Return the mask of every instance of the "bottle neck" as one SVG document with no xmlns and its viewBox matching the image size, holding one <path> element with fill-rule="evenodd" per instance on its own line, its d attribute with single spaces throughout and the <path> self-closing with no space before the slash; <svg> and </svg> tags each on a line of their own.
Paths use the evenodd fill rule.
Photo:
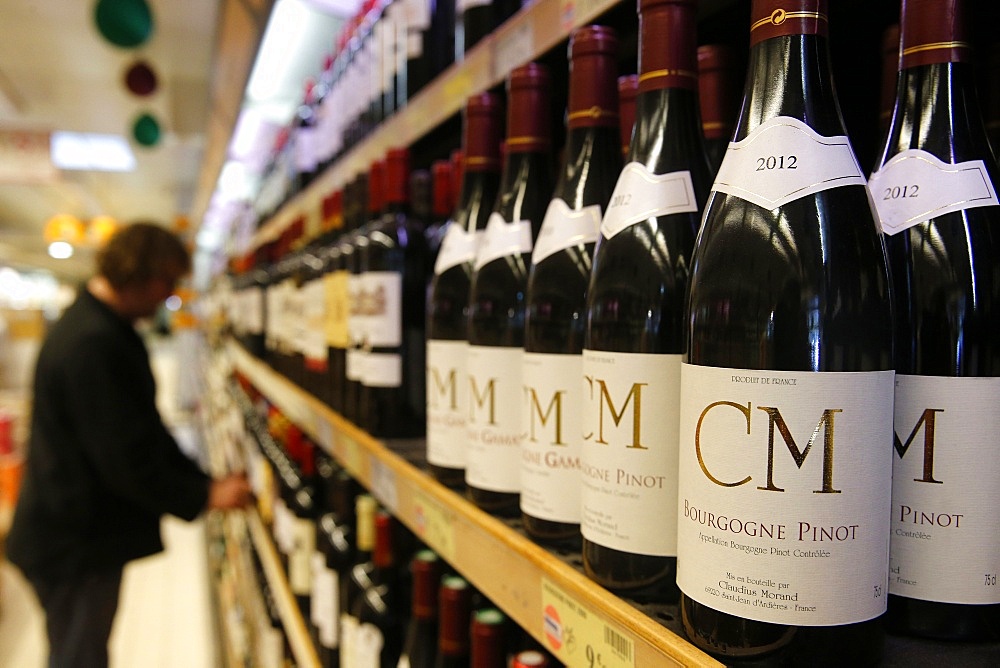
<svg viewBox="0 0 1000 668">
<path fill-rule="evenodd" d="M 500 191 L 494 211 L 500 214 L 507 222 L 522 221 L 526 220 L 532 222 L 533 238 L 537 235 L 544 212 L 552 192 L 552 175 L 549 151 L 509 152 L 505 165 L 500 186 Z"/>
<path fill-rule="evenodd" d="M 580 184 L 598 177 L 601 171 L 608 172 L 612 190 L 620 169 L 620 133 L 617 127 L 596 126 L 592 127 L 571 128 L 567 134 L 565 146 L 565 165 L 554 193 L 573 209 L 592 204 L 606 205 L 606 198 L 601 197 L 599 201 L 589 201 L 587 192 L 581 192 Z"/>
<path fill-rule="evenodd" d="M 626 162 L 638 162 L 645 165 L 655 173 L 661 174 L 678 169 L 702 170 L 702 162 L 707 179 L 708 167 L 701 127 L 697 91 L 685 88 L 660 88 L 641 92 L 636 97 L 636 119 L 633 136 Z"/>
<path fill-rule="evenodd" d="M 964 62 L 944 62 L 907 68 L 900 72 L 897 88 L 897 94 L 889 136 L 891 155 L 910 148 L 921 148 L 948 162 L 981 159 L 992 164 L 986 130 L 978 99 L 973 64 Z"/>
<path fill-rule="evenodd" d="M 838 136 L 846 133 L 834 87 L 826 38 L 818 34 L 780 35 L 751 46 L 744 99 L 735 134 L 737 142 L 744 138 L 757 127 L 772 118 L 787 116 L 803 121 L 822 136 Z"/>
<path fill-rule="evenodd" d="M 469 232 L 479 229 L 484 229 L 497 195 L 500 179 L 499 173 L 493 169 L 486 170 L 472 169 L 467 168 L 463 176 L 462 183 L 454 218 L 455 222 Z"/>
</svg>

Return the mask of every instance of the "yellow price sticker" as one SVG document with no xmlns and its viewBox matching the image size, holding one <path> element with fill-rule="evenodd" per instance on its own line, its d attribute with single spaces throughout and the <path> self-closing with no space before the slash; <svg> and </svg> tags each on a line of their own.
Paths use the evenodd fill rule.
<svg viewBox="0 0 1000 668">
<path fill-rule="evenodd" d="M 415 494 L 413 503 L 416 532 L 421 539 L 447 561 L 453 561 L 456 552 L 455 539 L 454 514 L 439 503 L 428 496 L 419 492 Z"/>
<path fill-rule="evenodd" d="M 546 647 L 561 661 L 572 668 L 635 668 L 634 640 L 619 627 L 611 624 L 596 615 L 560 587 L 548 579 L 542 578 L 542 613 L 543 631 Z"/>
</svg>

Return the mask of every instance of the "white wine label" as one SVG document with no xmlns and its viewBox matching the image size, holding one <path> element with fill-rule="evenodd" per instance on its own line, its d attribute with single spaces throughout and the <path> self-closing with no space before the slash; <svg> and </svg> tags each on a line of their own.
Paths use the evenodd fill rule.
<svg viewBox="0 0 1000 668">
<path fill-rule="evenodd" d="M 896 380 L 889 590 L 891 594 L 931 601 L 962 604 L 1000 604 L 1000 536 L 995 511 L 1000 503 L 1000 458 L 983 454 L 993 451 L 1000 428 L 1000 377 L 964 378 L 897 375 Z"/>
<path fill-rule="evenodd" d="M 477 246 L 476 233 L 469 233 L 454 221 L 447 224 L 447 228 L 443 237 L 439 252 L 435 262 L 434 274 L 439 275 L 453 267 L 475 261 Z"/>
<path fill-rule="evenodd" d="M 353 645 L 353 656 L 354 662 L 349 665 L 359 668 L 381 668 L 381 652 L 385 643 L 381 630 L 376 626 L 370 623 L 359 624 L 354 634 Z"/>
<path fill-rule="evenodd" d="M 908 149 L 896 155 L 870 177 L 869 187 L 883 232 L 892 235 L 941 215 L 976 207 L 999 205 L 997 194 L 982 159 L 954 164 L 946 163 L 927 151 Z"/>
<path fill-rule="evenodd" d="M 323 613 L 322 608 L 322 589 L 324 585 L 324 572 L 327 571 L 325 554 L 317 549 L 311 556 L 310 560 L 311 572 L 311 587 L 309 613 L 312 623 L 317 624 L 320 618 Z"/>
<path fill-rule="evenodd" d="M 404 6 L 406 17 L 406 26 L 409 31 L 422 31 L 430 28 L 432 16 L 432 4 L 430 0 L 404 0 Z"/>
<path fill-rule="evenodd" d="M 756 128 L 743 140 L 730 143 L 712 189 L 741 198 L 768 210 L 772 210 L 805 196 L 833 188 L 849 185 L 865 185 L 866 181 L 847 136 L 824 137 L 800 120 L 789 117 L 776 117 L 766 121 Z"/>
<path fill-rule="evenodd" d="M 599 230 L 607 238 L 611 238 L 632 225 L 655 217 L 681 213 L 695 213 L 699 211 L 690 172 L 686 170 L 659 175 L 653 173 L 645 166 L 637 162 L 630 162 L 622 169 Z"/>
<path fill-rule="evenodd" d="M 468 394 L 468 381 L 466 371 L 467 342 L 429 339 L 427 343 L 426 355 L 427 439 L 427 459 L 429 463 L 441 467 L 464 469 L 466 461 L 466 421 Z"/>
<path fill-rule="evenodd" d="M 359 625 L 357 618 L 346 612 L 342 612 L 340 619 L 340 665 L 345 667 L 355 665 L 355 642 Z"/>
<path fill-rule="evenodd" d="M 602 214 L 600 205 L 591 205 L 579 210 L 572 210 L 562 198 L 554 198 L 548 205 L 532 254 L 532 263 L 536 264 L 559 251 L 579 245 L 596 242 L 600 232 Z"/>
<path fill-rule="evenodd" d="M 289 555 L 289 585 L 293 594 L 297 596 L 304 596 L 311 593 L 312 585 L 312 556 L 315 551 L 315 526 L 312 520 L 300 518 L 292 515 L 291 523 L 292 537 L 291 551 Z"/>
<path fill-rule="evenodd" d="M 381 353 L 365 352 L 364 357 L 364 365 L 363 376 L 361 380 L 362 384 L 369 387 L 389 388 L 400 387 L 402 383 L 402 356 L 394 353 Z"/>
<path fill-rule="evenodd" d="M 620 551 L 651 556 L 676 556 L 677 452 L 679 385 L 681 355 L 626 353 L 585 350 L 583 354 L 582 407 L 583 446 L 581 453 L 582 489 L 582 533 L 587 540 Z"/>
<path fill-rule="evenodd" d="M 365 354 L 362 350 L 355 348 L 350 348 L 346 351 L 345 360 L 345 375 L 348 380 L 356 382 L 360 382 L 363 380 L 365 360 Z"/>
<path fill-rule="evenodd" d="M 320 598 L 317 608 L 317 615 L 314 620 L 318 633 L 318 640 L 323 647 L 331 649 L 337 648 L 339 644 L 338 624 L 339 616 L 339 572 L 324 566 L 318 577 L 319 583 L 314 586 L 314 597 Z"/>
<path fill-rule="evenodd" d="M 524 434 L 521 416 L 523 390 L 521 372 L 523 348 L 477 346 L 469 345 L 467 359 L 468 381 L 468 411 L 466 441 L 468 450 L 468 459 L 466 463 L 466 482 L 478 488 L 498 492 L 518 493 L 520 486 L 520 450 Z"/>
<path fill-rule="evenodd" d="M 315 170 L 317 166 L 316 144 L 318 137 L 315 127 L 301 127 L 296 130 L 295 136 L 294 155 L 296 169 L 300 172 L 311 172 Z"/>
<path fill-rule="evenodd" d="M 364 301 L 364 287 L 362 275 L 353 273 L 348 276 L 347 284 L 348 290 L 348 335 L 352 345 L 358 345 L 363 342 L 367 334 L 367 319 L 362 309 Z"/>
<path fill-rule="evenodd" d="M 506 222 L 500 214 L 494 213 L 489 217 L 485 231 L 478 248 L 474 266 L 477 271 L 490 262 L 511 255 L 527 253 L 532 252 L 532 233 L 530 221 L 520 221 Z"/>
<path fill-rule="evenodd" d="M 374 347 L 394 347 L 402 345 L 402 276 L 400 272 L 381 271 L 362 273 L 361 303 L 359 308 L 364 318 L 367 345 Z"/>
<path fill-rule="evenodd" d="M 302 289 L 303 295 L 303 318 L 305 325 L 302 332 L 301 348 L 304 355 L 312 360 L 325 361 L 328 356 L 328 349 L 325 330 L 326 308 L 326 298 L 324 280 L 314 279 L 304 285 Z"/>
<path fill-rule="evenodd" d="M 580 454 L 582 438 L 580 432 L 582 356 L 577 354 L 547 354 L 526 352 L 523 356 L 523 382 L 525 394 L 522 414 L 524 438 L 521 450 L 521 509 L 533 517 L 556 522 L 580 523 Z"/>
<path fill-rule="evenodd" d="M 406 56 L 408 60 L 415 60 L 419 58 L 423 55 L 423 34 L 420 32 L 411 32 L 407 34 L 406 41 Z"/>
<path fill-rule="evenodd" d="M 682 365 L 678 518 L 678 584 L 685 595 L 711 608 L 755 621 L 806 626 L 849 624 L 871 619 L 885 612 L 887 592 L 893 393 L 893 372 L 799 372 L 733 369 Z"/>
</svg>

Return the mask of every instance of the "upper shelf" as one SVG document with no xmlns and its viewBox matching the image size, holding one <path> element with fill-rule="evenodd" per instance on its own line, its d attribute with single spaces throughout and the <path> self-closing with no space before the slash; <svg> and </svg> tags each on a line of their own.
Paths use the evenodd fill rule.
<svg viewBox="0 0 1000 668">
<path fill-rule="evenodd" d="M 607 667 L 720 665 L 660 623 L 589 580 L 581 572 L 494 517 L 487 514 L 404 459 L 407 451 L 420 450 L 423 442 L 405 442 L 388 447 L 350 423 L 234 344 L 229 347 L 235 366 L 283 412 L 332 455 L 391 512 L 565 664 L 576 667 L 602 665 Z"/>
<path fill-rule="evenodd" d="M 291 199 L 255 234 L 251 242 L 253 248 L 275 239 L 297 218 L 304 215 L 307 220 L 306 227 L 315 231 L 318 225 L 322 198 L 360 172 L 368 170 L 372 162 L 383 157 L 390 148 L 409 146 L 462 109 L 467 98 L 501 83 L 509 71 L 539 56 L 566 39 L 574 28 L 585 24 L 616 5 L 621 0 L 539 0 L 526 6 L 468 52 L 464 60 L 452 65 L 411 99 L 404 108 L 381 124 L 367 137 L 317 178 L 308 188 Z"/>
</svg>

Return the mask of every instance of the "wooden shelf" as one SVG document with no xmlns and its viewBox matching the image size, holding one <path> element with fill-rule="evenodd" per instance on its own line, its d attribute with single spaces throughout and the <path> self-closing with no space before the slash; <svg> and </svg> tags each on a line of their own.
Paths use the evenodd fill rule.
<svg viewBox="0 0 1000 668">
<path fill-rule="evenodd" d="M 285 632 L 298 666 L 302 668 L 319 668 L 320 662 L 308 629 L 299 609 L 281 565 L 276 548 L 267 529 L 256 511 L 246 511 L 245 514 L 252 541 L 260 559 L 270 588 L 276 602 Z"/>
<path fill-rule="evenodd" d="M 428 474 L 406 461 L 406 453 L 422 449 L 422 441 L 394 442 L 391 447 L 371 437 L 236 345 L 228 346 L 235 367 L 297 425 L 337 459 L 397 517 L 512 618 L 568 666 L 592 666 L 588 656 L 601 655 L 604 666 L 716 666 L 720 664 L 653 619 L 597 585 L 564 561 L 432 479 Z M 258 519 L 253 538 L 270 546 L 275 567 L 277 556 Z M 295 605 L 290 595 L 286 605 Z"/>
</svg>

